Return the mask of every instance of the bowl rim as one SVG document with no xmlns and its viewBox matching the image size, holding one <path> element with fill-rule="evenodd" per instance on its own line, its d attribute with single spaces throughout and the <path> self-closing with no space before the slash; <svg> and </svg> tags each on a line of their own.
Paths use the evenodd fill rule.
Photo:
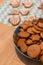
<svg viewBox="0 0 43 65">
<path fill-rule="evenodd" d="M 29 56 L 23 53 L 17 46 L 14 41 L 14 34 L 16 31 L 20 26 L 17 26 L 12 35 L 13 43 L 16 50 L 23 56 L 33 61 L 39 61 L 40 63 L 40 60 L 32 58 Z"/>
</svg>

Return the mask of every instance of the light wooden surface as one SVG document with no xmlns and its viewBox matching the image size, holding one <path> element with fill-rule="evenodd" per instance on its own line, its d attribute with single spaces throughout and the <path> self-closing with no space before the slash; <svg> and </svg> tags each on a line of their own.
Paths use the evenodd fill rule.
<svg viewBox="0 0 43 65">
<path fill-rule="evenodd" d="M 14 46 L 12 38 L 12 35 L 15 27 L 11 26 L 8 26 L 4 24 L 0 23 L 0 65 L 43 65 L 43 64 L 42 64 L 39 62 L 32 61 L 28 59 L 27 59 L 17 52 L 17 51 Z"/>
<path fill-rule="evenodd" d="M 4 1 L 5 0 L 0 0 L 0 4 L 2 4 Z"/>
</svg>

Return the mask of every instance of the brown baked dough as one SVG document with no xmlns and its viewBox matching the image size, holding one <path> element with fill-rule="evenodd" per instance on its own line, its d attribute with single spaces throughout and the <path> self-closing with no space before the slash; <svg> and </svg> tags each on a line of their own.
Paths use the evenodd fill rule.
<svg viewBox="0 0 43 65">
<path fill-rule="evenodd" d="M 36 44 L 29 46 L 27 50 L 28 57 L 29 56 L 33 58 L 35 58 L 39 56 L 41 49 L 40 51 L 40 46 Z"/>
</svg>

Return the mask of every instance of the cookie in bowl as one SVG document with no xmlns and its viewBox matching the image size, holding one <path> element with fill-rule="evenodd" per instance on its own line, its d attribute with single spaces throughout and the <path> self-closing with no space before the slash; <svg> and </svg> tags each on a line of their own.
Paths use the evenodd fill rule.
<svg viewBox="0 0 43 65">
<path fill-rule="evenodd" d="M 20 53 L 21 51 L 21 55 L 22 54 L 26 57 L 33 60 L 37 60 L 42 62 L 43 64 L 43 26 L 40 26 L 43 25 L 43 19 L 42 18 L 38 18 L 40 19 L 36 19 L 38 20 L 34 22 L 38 23 L 36 25 L 33 21 L 27 20 L 26 20 L 21 24 L 20 25 L 16 30 L 16 31 L 18 31 L 14 33 L 15 36 L 15 33 L 17 33 L 18 39 L 15 45 L 16 45 L 16 46 L 19 51 Z M 41 25 L 39 24 L 40 22 L 41 24 Z M 16 39 L 17 39 L 17 38 L 16 37 Z M 14 43 L 15 43 L 15 42 L 14 41 Z"/>
</svg>

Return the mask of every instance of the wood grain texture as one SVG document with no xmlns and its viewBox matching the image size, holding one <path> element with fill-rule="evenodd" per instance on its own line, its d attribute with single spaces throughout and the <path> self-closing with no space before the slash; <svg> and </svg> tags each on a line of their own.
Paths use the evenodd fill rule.
<svg viewBox="0 0 43 65">
<path fill-rule="evenodd" d="M 1 34 L 0 39 L 0 65 L 43 65 L 43 64 L 39 63 L 41 62 L 32 61 L 24 57 L 19 53 L 18 52 L 15 48 L 13 43 L 12 34 L 15 28 L 16 27 L 11 26 L 11 27 L 4 24 L 0 23 L 0 28 L 1 26 L 0 31 L 1 29 L 0 36 Z M 3 33 L 6 32 L 5 34 Z M 8 30 L 9 28 L 9 32 Z M 2 36 L 2 34 L 3 34 L 3 35 Z"/>
</svg>

